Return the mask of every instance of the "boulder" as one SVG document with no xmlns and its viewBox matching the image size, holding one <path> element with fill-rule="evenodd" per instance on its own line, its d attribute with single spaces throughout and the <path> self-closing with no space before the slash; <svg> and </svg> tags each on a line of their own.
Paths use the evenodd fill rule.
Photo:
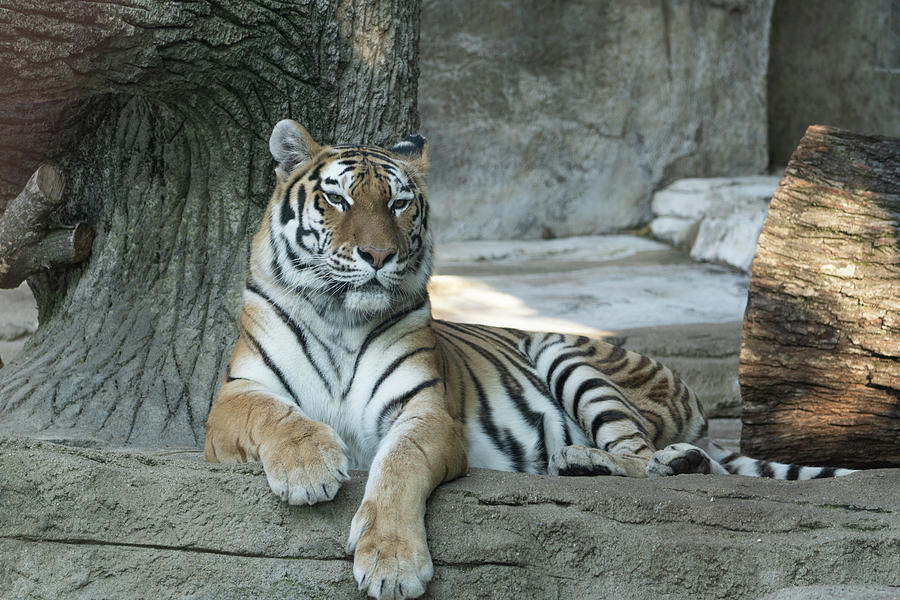
<svg viewBox="0 0 900 600">
<path fill-rule="evenodd" d="M 654 217 L 650 224 L 650 232 L 657 238 L 688 251 L 695 260 L 718 262 L 748 272 L 755 252 L 758 237 L 767 213 L 768 204 L 777 186 L 779 178 L 774 176 L 747 176 L 728 178 L 693 178 L 680 180 L 653 194 L 652 209 Z"/>
<path fill-rule="evenodd" d="M 423 132 L 432 142 L 431 198 L 435 228 L 440 239 L 518 239 L 620 231 L 649 221 L 651 191 L 679 177 L 760 173 L 767 167 L 765 85 L 771 0 L 702 1 L 687 3 L 642 0 L 631 2 L 577 0 L 549 5 L 538 0 L 484 3 L 478 0 L 423 0 L 419 105 Z"/>
<path fill-rule="evenodd" d="M 779 482 L 732 476 L 693 475 L 644 480 L 618 478 L 559 478 L 479 470 L 438 488 L 429 503 L 426 521 L 436 573 L 427 597 L 511 599 L 528 598 L 708 598 L 751 599 L 796 586 L 838 586 L 842 590 L 887 590 L 900 585 L 897 555 L 900 544 L 900 469 L 863 472 L 833 480 Z M 356 472 L 332 502 L 314 506 L 285 506 L 270 492 L 261 468 L 256 464 L 231 467 L 203 463 L 197 451 L 122 451 L 67 447 L 43 441 L 0 440 L 0 599 L 83 598 L 360 598 L 343 545 L 365 484 L 365 473 Z M 777 599 L 821 597 L 783 593 Z"/>
</svg>

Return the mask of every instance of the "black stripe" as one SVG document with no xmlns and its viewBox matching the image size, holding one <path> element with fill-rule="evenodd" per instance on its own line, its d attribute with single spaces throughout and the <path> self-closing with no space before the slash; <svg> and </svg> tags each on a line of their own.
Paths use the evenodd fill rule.
<svg viewBox="0 0 900 600">
<path fill-rule="evenodd" d="M 510 458 L 514 469 L 519 472 L 524 472 L 526 467 L 524 446 L 510 433 L 509 429 L 504 429 L 502 436 L 494 422 L 491 408 L 483 388 L 478 379 L 467 363 L 463 362 L 463 365 L 467 371 L 475 388 L 479 404 L 479 422 L 484 432 L 491 440 L 494 445 L 501 453 Z M 452 344 L 451 340 L 447 341 Z"/>
<path fill-rule="evenodd" d="M 377 393 L 379 388 L 386 378 L 390 376 L 405 360 L 419 353 L 434 350 L 433 346 L 423 347 L 410 351 L 394 360 L 384 371 L 376 382 L 366 403 L 367 406 Z"/>
<path fill-rule="evenodd" d="M 384 436 L 383 430 L 385 421 L 391 411 L 402 411 L 403 407 L 414 397 L 420 392 L 425 389 L 430 388 L 441 382 L 440 378 L 434 378 L 423 382 L 408 391 L 385 404 L 382 408 L 377 419 L 377 427 L 379 438 Z"/>
<path fill-rule="evenodd" d="M 618 410 L 613 409 L 611 410 L 602 411 L 593 418 L 591 425 L 591 439 L 596 447 L 597 445 L 597 432 L 604 424 L 622 421 L 629 421 L 637 427 L 637 424 L 627 415 L 623 412 Z"/>
<path fill-rule="evenodd" d="M 627 398 L 623 397 L 618 389 L 613 389 L 618 395 L 608 395 L 590 399 L 587 404 L 611 400 L 618 401 L 621 409 L 633 423 L 639 433 L 646 437 L 649 437 L 649 431 L 641 419 L 646 419 L 650 421 L 645 413 L 641 412 L 628 402 Z"/>
<path fill-rule="evenodd" d="M 343 159 L 355 157 L 372 158 L 379 158 L 393 165 L 397 159 L 373 148 L 366 147 L 365 149 L 358 148 L 345 152 L 341 153 L 340 158 Z M 348 146 L 335 146 L 332 148 L 341 149 Z"/>
<path fill-rule="evenodd" d="M 582 399 L 585 393 L 598 388 L 607 387 L 614 388 L 614 384 L 604 379 L 595 377 L 583 381 L 574 395 L 573 404 L 572 415 L 577 418 L 578 413 Z"/>
<path fill-rule="evenodd" d="M 555 341 L 549 341 L 549 336 L 545 342 L 538 351 L 534 358 L 532 360 L 532 364 L 536 365 L 545 351 L 552 346 L 564 342 L 564 336 L 561 334 L 556 334 L 556 338 Z"/>
<path fill-rule="evenodd" d="M 447 322 L 441 323 L 467 335 L 471 335 L 480 341 L 492 346 L 499 356 L 506 359 L 534 388 L 549 397 L 550 391 L 544 382 L 537 376 L 532 368 L 524 361 L 527 357 L 523 356 L 516 343 L 497 334 L 493 330 L 498 328 L 475 324 L 466 324 Z M 490 344 L 492 340 L 498 341 L 499 345 Z"/>
<path fill-rule="evenodd" d="M 728 464 L 736 460 L 742 456 L 737 453 L 732 452 L 727 455 L 719 462 L 724 465 L 724 464 Z"/>
<path fill-rule="evenodd" d="M 282 269 L 278 260 L 278 250 L 276 245 L 275 236 L 272 232 L 272 227 L 270 222 L 269 241 L 270 249 L 272 254 L 271 267 L 276 280 L 283 284 L 287 285 Z"/>
<path fill-rule="evenodd" d="M 836 470 L 836 468 L 832 467 L 823 467 L 820 473 L 812 477 L 812 479 L 829 478 L 833 477 Z"/>
<path fill-rule="evenodd" d="M 576 362 L 564 368 L 557 379 L 553 391 L 554 397 L 561 406 L 563 405 L 563 390 L 568 379 L 577 368 L 588 364 L 584 362 Z M 548 375 L 548 386 L 550 383 L 550 378 Z"/>
<path fill-rule="evenodd" d="M 599 359 L 593 362 L 595 365 L 612 363 L 620 360 L 626 357 L 627 352 L 622 347 L 618 346 L 614 346 L 609 355 L 605 358 Z"/>
<path fill-rule="evenodd" d="M 622 443 L 629 440 L 638 439 L 645 440 L 644 434 L 640 432 L 634 432 L 636 433 L 627 434 L 611 440 L 605 443 L 601 449 L 608 452 L 614 445 Z M 645 442 L 638 449 L 634 451 L 636 453 L 645 448 L 649 448 Z"/>
<path fill-rule="evenodd" d="M 600 359 L 596 359 L 592 362 L 595 367 L 607 375 L 612 375 L 617 373 L 627 366 L 628 366 L 627 351 L 620 347 L 616 346 L 606 358 Z M 612 363 L 618 363 L 617 365 L 612 365 Z"/>
<path fill-rule="evenodd" d="M 290 205 L 289 198 L 285 196 L 282 199 L 282 204 L 280 210 L 280 219 L 282 226 L 286 225 L 294 218 L 295 214 L 291 206 Z"/>
<path fill-rule="evenodd" d="M 262 359 L 267 368 L 276 376 L 286 392 L 291 396 L 297 406 L 302 409 L 302 405 L 290 386 L 289 386 L 283 373 L 269 356 L 263 349 L 256 339 L 248 332 L 244 330 L 245 335 Z"/>
<path fill-rule="evenodd" d="M 539 450 L 543 450 L 542 456 L 543 464 L 546 464 L 546 446 L 543 427 L 537 424 L 542 423 L 543 413 L 532 410 L 524 396 L 524 390 L 519 382 L 509 371 L 494 354 L 469 340 L 449 332 L 444 332 L 444 336 L 449 336 L 470 347 L 488 361 L 498 373 L 505 395 L 509 398 L 522 417 L 523 421 L 534 428 L 539 438 Z"/>
<path fill-rule="evenodd" d="M 353 384 L 360 362 L 368 347 L 375 339 L 391 327 L 410 314 L 420 309 L 424 306 L 426 299 L 422 299 L 419 303 L 404 311 L 395 314 L 383 321 L 372 330 L 366 337 L 357 354 L 351 374 L 347 384 L 342 395 L 346 396 Z"/>
<path fill-rule="evenodd" d="M 594 355 L 597 351 L 593 348 L 585 351 L 579 350 L 575 350 L 558 355 L 553 361 L 548 369 L 546 378 L 548 383 L 549 384 L 554 372 L 559 366 L 563 362 L 571 358 L 590 356 Z"/>
<path fill-rule="evenodd" d="M 312 229 L 308 229 L 303 227 L 301 222 L 298 226 L 296 236 L 297 243 L 312 253 L 313 249 L 308 248 L 303 242 L 302 239 L 304 236 L 311 235 L 315 238 L 317 244 L 319 244 L 321 240 L 319 231 Z"/>
<path fill-rule="evenodd" d="M 308 180 L 313 180 L 318 181 L 321 171 L 325 164 L 326 163 L 322 162 L 315 166 L 315 167 L 310 173 L 307 177 Z"/>
<path fill-rule="evenodd" d="M 462 372 L 460 369 L 455 369 L 456 388 L 459 395 L 457 399 L 459 403 L 459 419 L 464 426 L 467 422 L 467 391 Z M 441 374 L 444 379 L 446 387 L 447 380 L 450 376 L 451 372 L 450 366 L 448 360 L 448 350 L 452 349 L 456 353 L 459 359 L 459 350 L 454 346 L 445 344 L 438 353 L 441 360 Z"/>
<path fill-rule="evenodd" d="M 799 475 L 800 470 L 801 466 L 792 464 L 790 465 L 786 475 L 786 480 L 797 480 Z"/>
<path fill-rule="evenodd" d="M 318 365 L 309 352 L 308 343 L 305 333 L 297 323 L 272 299 L 255 285 L 251 280 L 247 282 L 246 289 L 262 298 L 273 308 L 279 317 L 289 328 L 293 333 L 299 344 L 307 361 L 312 367 L 330 395 L 333 395 L 332 384 L 328 381 Z"/>
<path fill-rule="evenodd" d="M 519 338 L 515 335 L 520 332 L 511 331 L 504 328 L 490 326 L 478 324 L 443 322 L 460 330 L 466 330 L 477 336 L 484 338 L 489 338 L 495 341 L 499 344 L 501 349 L 508 350 L 517 356 L 522 357 L 518 344 Z"/>
<path fill-rule="evenodd" d="M 639 371 L 643 370 L 647 366 L 652 363 L 648 357 L 641 355 L 639 360 L 637 364 L 628 372 L 629 375 L 633 375 Z"/>
<path fill-rule="evenodd" d="M 627 375 L 622 379 L 616 382 L 623 387 L 636 388 L 644 386 L 654 378 L 662 369 L 660 364 L 642 355 L 638 364 L 628 371 Z M 650 369 L 646 372 L 645 371 L 649 365 Z"/>
<path fill-rule="evenodd" d="M 758 461 L 756 466 L 759 477 L 770 478 L 774 478 L 775 474 L 770 462 L 766 461 Z"/>
<path fill-rule="evenodd" d="M 285 249 L 289 263 L 294 270 L 301 270 L 306 267 L 303 266 L 303 262 L 298 255 L 294 252 L 289 243 L 284 243 Z M 299 243 L 299 236 L 298 241 Z"/>
<path fill-rule="evenodd" d="M 530 352 L 531 344 L 533 340 L 533 336 L 528 336 L 525 340 L 523 346 L 523 354 L 527 356 Z"/>
</svg>

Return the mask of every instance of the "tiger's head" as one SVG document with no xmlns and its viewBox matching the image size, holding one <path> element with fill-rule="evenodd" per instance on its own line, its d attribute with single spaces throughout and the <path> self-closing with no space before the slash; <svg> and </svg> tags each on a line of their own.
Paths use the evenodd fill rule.
<svg viewBox="0 0 900 600">
<path fill-rule="evenodd" d="M 269 141 L 270 152 L 277 163 L 276 174 L 277 183 L 260 232 L 254 240 L 253 268 L 265 270 L 281 284 L 308 297 L 343 309 L 356 318 L 363 318 L 395 309 L 424 297 L 432 266 L 432 243 L 427 224 L 428 210 L 424 177 L 427 166 L 427 140 L 417 135 L 408 137 L 388 149 L 361 145 L 318 145 L 299 122 L 283 120 L 276 124 Z"/>
</svg>

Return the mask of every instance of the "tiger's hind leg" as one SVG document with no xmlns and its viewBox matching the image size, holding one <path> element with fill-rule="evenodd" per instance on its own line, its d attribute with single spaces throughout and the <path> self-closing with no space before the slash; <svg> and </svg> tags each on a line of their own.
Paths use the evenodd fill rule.
<svg viewBox="0 0 900 600">
<path fill-rule="evenodd" d="M 547 472 L 562 475 L 613 475 L 633 477 L 647 477 L 647 464 L 653 455 L 654 448 L 647 435 L 646 428 L 627 401 L 611 386 L 601 395 L 588 399 L 577 413 L 576 419 L 588 435 L 595 446 L 572 445 L 563 447 L 551 455 Z"/>
<path fill-rule="evenodd" d="M 722 469 L 702 450 L 688 444 L 670 444 L 681 439 L 693 439 L 705 429 L 705 418 L 696 398 L 672 372 L 655 361 L 610 345 L 586 338 L 551 334 L 534 334 L 523 349 L 532 360 L 539 374 L 546 382 L 553 397 L 582 428 L 595 447 L 567 446 L 552 454 L 548 468 L 549 473 L 567 475 L 621 475 L 637 477 L 703 472 L 718 472 Z M 657 451 L 659 443 L 671 445 Z"/>
<path fill-rule="evenodd" d="M 567 336 L 547 335 L 530 349 L 534 352 L 531 357 L 539 373 L 546 382 L 554 398 L 580 426 L 593 446 L 571 445 L 560 448 L 549 457 L 548 473 L 563 475 L 613 475 L 633 477 L 647 477 L 646 467 L 655 450 L 649 435 L 652 426 L 629 399 L 625 391 L 610 378 L 585 359 L 592 354 L 590 349 L 572 348 Z"/>
<path fill-rule="evenodd" d="M 726 469 L 701 448 L 689 443 L 674 443 L 654 453 L 647 467 L 648 476 L 653 477 L 693 473 L 714 474 L 729 474 Z"/>
</svg>

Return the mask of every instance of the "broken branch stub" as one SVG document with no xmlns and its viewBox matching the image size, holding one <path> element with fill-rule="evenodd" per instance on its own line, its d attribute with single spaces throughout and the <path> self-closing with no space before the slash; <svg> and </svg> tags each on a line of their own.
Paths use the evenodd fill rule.
<svg viewBox="0 0 900 600">
<path fill-rule="evenodd" d="M 0 288 L 13 289 L 33 274 L 49 269 L 80 262 L 89 255 L 93 240 L 93 229 L 85 223 L 79 223 L 72 227 L 50 227 L 50 215 L 62 204 L 64 181 L 57 169 L 51 165 L 45 164 L 39 167 L 28 181 L 20 194 L 10 202 L 0 217 Z"/>
</svg>

